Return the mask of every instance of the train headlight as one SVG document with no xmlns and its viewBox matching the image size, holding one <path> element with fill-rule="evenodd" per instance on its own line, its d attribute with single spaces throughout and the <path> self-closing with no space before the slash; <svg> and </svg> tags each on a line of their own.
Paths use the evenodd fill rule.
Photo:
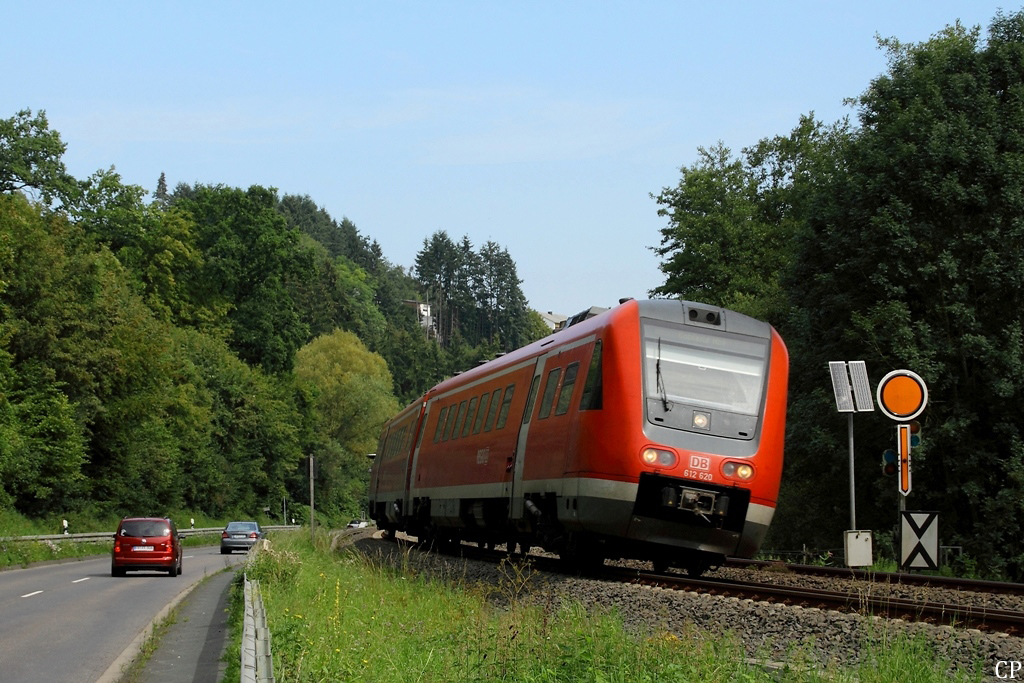
<svg viewBox="0 0 1024 683">
<path fill-rule="evenodd" d="M 692 426 L 694 429 L 709 430 L 710 428 L 711 417 L 710 413 L 699 411 L 694 411 L 692 415 Z"/>
<path fill-rule="evenodd" d="M 746 463 L 726 462 L 723 466 L 723 473 L 728 477 L 744 480 L 748 480 L 752 478 L 754 474 L 754 470 L 752 466 Z"/>
<path fill-rule="evenodd" d="M 676 465 L 678 461 L 677 457 L 675 453 L 667 450 L 648 447 L 643 450 L 641 454 L 641 459 L 647 466 L 672 467 Z"/>
</svg>

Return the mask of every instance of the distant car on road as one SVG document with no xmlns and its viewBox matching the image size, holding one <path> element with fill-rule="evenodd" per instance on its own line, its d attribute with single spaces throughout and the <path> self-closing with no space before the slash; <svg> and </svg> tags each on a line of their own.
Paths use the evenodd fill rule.
<svg viewBox="0 0 1024 683">
<path fill-rule="evenodd" d="M 364 520 L 354 519 L 347 526 L 347 528 L 353 528 L 357 529 L 361 528 L 365 528 L 368 526 L 368 522 Z"/>
<path fill-rule="evenodd" d="M 181 574 L 183 567 L 181 543 L 183 536 L 179 534 L 173 521 L 168 518 L 144 517 L 127 517 L 122 519 L 115 534 L 112 552 L 111 575 L 115 577 L 124 577 L 127 571 L 142 570 L 168 571 L 169 576 L 174 577 Z"/>
<path fill-rule="evenodd" d="M 222 554 L 228 554 L 235 550 L 250 550 L 257 541 L 265 536 L 257 521 L 234 521 L 227 524 L 221 535 L 220 550 Z"/>
</svg>

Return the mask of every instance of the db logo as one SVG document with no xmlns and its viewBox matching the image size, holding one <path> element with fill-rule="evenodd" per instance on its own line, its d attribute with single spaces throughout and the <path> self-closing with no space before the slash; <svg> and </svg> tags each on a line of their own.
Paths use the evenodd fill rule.
<svg viewBox="0 0 1024 683">
<path fill-rule="evenodd" d="M 710 469 L 710 459 L 706 457 L 696 456 L 691 455 L 689 467 L 693 469 L 708 470 Z"/>
<path fill-rule="evenodd" d="M 1024 676 L 1019 676 L 1022 671 L 1022 661 L 998 661 L 995 666 L 995 677 L 998 679 L 1011 679 L 1024 678 Z"/>
</svg>

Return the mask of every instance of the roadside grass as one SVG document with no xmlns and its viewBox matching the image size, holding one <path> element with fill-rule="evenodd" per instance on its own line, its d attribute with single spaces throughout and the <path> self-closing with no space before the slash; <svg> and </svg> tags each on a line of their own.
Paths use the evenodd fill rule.
<svg viewBox="0 0 1024 683">
<path fill-rule="evenodd" d="M 111 553 L 112 541 L 94 542 L 71 542 L 51 541 L 47 540 L 35 542 L 15 541 L 0 541 L 0 569 L 5 569 L 13 567 L 26 567 L 34 563 L 75 558 L 82 558 Z"/>
<path fill-rule="evenodd" d="M 250 578 L 259 580 L 271 634 L 276 679 L 279 683 L 346 680 L 381 682 L 489 681 L 629 683 L 662 681 L 753 682 L 767 681 L 888 683 L 894 680 L 924 682 L 981 680 L 980 674 L 947 671 L 945 662 L 936 661 L 926 643 L 898 636 L 866 643 L 860 668 L 822 671 L 808 666 L 806 653 L 795 651 L 781 669 L 747 658 L 737 638 L 693 629 L 683 633 L 653 632 L 639 634 L 626 630 L 614 610 L 589 611 L 580 604 L 538 606 L 524 601 L 529 575 L 513 568 L 497 586 L 472 585 L 456 576 L 445 582 L 427 580 L 407 564 L 395 570 L 353 551 L 331 552 L 326 534 L 317 537 L 315 547 L 304 533 L 277 534 L 271 546 L 251 556 L 246 569 Z M 498 596 L 503 608 L 488 598 Z M 238 655 L 237 639 L 230 656 Z"/>
</svg>

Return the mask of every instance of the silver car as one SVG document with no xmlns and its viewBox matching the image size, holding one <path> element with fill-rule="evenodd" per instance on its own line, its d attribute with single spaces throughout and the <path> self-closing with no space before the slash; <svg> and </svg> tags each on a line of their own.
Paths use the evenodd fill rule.
<svg viewBox="0 0 1024 683">
<path fill-rule="evenodd" d="M 220 549 L 222 554 L 228 554 L 235 550 L 250 550 L 257 541 L 265 536 L 257 521 L 234 521 L 227 524 L 221 535 Z"/>
</svg>

